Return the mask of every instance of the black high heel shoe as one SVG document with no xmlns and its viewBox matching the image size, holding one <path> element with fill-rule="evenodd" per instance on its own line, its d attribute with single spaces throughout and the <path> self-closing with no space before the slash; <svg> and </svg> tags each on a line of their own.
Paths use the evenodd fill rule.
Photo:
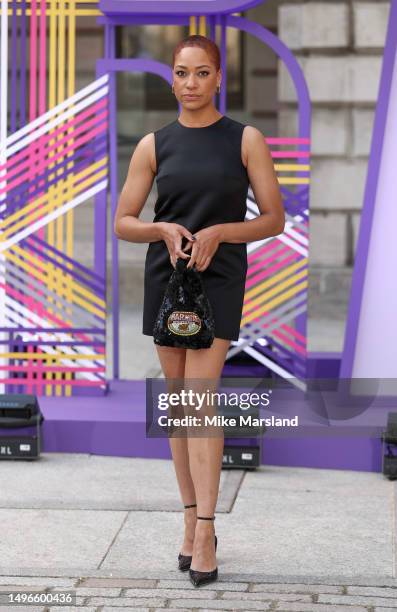
<svg viewBox="0 0 397 612">
<path fill-rule="evenodd" d="M 178 566 L 181 571 L 186 571 L 190 569 L 190 567 L 192 559 L 192 555 L 183 555 L 179 552 L 178 559 Z M 184 506 L 185 508 L 196 507 L 197 507 L 197 504 L 191 504 L 193 505 L 188 505 Z M 217 548 L 217 537 L 215 534 L 215 552 Z"/>
<path fill-rule="evenodd" d="M 217 566 L 214 570 L 208 571 L 201 571 L 195 570 L 190 568 L 189 571 L 190 579 L 193 585 L 196 587 L 215 581 L 218 577 L 218 569 Z M 197 516 L 197 519 L 210 520 L 215 520 L 215 516 L 213 517 L 201 517 Z M 217 539 L 215 535 L 215 552 L 216 550 Z"/>
</svg>

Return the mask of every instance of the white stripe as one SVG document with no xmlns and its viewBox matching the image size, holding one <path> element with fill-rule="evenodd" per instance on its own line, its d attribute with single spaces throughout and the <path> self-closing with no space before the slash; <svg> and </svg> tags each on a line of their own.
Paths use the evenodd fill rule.
<svg viewBox="0 0 397 612">
<path fill-rule="evenodd" d="M 281 234 L 276 238 L 304 257 L 308 257 L 308 249 L 305 248 L 289 238 L 289 237 L 284 234 Z"/>
<path fill-rule="evenodd" d="M 105 84 L 108 80 L 108 75 L 104 75 L 104 76 L 85 87 L 72 96 L 68 98 L 42 115 L 40 115 L 30 123 L 24 126 L 19 130 L 10 135 L 6 140 L 6 145 L 7 147 L 24 136 L 26 134 L 30 133 L 32 129 L 34 129 L 44 123 L 49 119 L 56 115 L 61 111 L 88 95 L 93 91 Z M 108 94 L 108 86 L 107 86 L 100 90 L 102 95 Z"/>
<path fill-rule="evenodd" d="M 92 187 L 61 207 L 53 211 L 49 214 L 35 222 L 13 236 L 8 240 L 0 244 L 0 254 L 27 236 L 33 233 L 53 220 L 64 214 L 69 210 L 75 207 L 106 188 L 108 183 L 107 178 L 96 185 Z"/>
<path fill-rule="evenodd" d="M 252 242 L 248 243 L 247 246 L 247 254 L 249 254 L 252 252 L 257 250 L 262 247 L 268 242 L 274 239 L 273 237 L 269 237 L 269 238 Z"/>
<path fill-rule="evenodd" d="M 306 258 L 308 255 L 308 250 L 303 247 L 289 238 L 289 237 L 282 233 L 274 237 L 270 237 L 262 240 L 252 242 L 247 244 L 247 255 L 262 247 L 271 240 L 276 239 L 290 247 L 293 250 L 297 252 Z"/>
<path fill-rule="evenodd" d="M 302 244 L 306 246 L 308 246 L 308 239 L 297 232 L 293 229 L 293 225 L 290 221 L 286 221 L 285 226 L 284 233 L 286 233 L 292 238 L 293 238 Z"/>
<path fill-rule="evenodd" d="M 9 320 L 13 320 L 18 326 L 32 326 L 32 319 L 35 326 L 39 327 L 46 327 L 54 324 L 50 321 L 39 316 L 8 296 L 7 299 L 7 313 Z M 43 352 L 53 355 L 62 351 L 70 355 L 81 355 L 81 359 L 73 360 L 69 360 L 67 357 L 59 359 L 60 363 L 69 366 L 80 366 L 85 367 L 89 364 L 93 365 L 93 361 L 84 359 L 84 354 L 88 355 L 93 355 L 93 349 L 88 347 L 78 347 L 74 350 L 69 346 L 62 346 L 59 351 L 49 346 L 44 346 L 40 347 Z M 42 340 L 53 342 L 55 344 L 62 341 L 70 341 L 70 335 L 60 332 L 51 333 L 41 332 L 37 332 Z M 19 332 L 25 342 L 39 337 L 31 332 Z M 78 375 L 88 380 L 98 380 L 95 373 L 82 372 Z M 105 366 L 105 361 L 100 356 L 96 360 L 100 366 Z"/>
<path fill-rule="evenodd" d="M 290 220 L 285 223 L 285 226 L 283 234 L 278 234 L 277 236 L 268 237 L 266 240 L 276 237 L 279 238 L 284 234 L 287 234 L 291 239 L 295 239 L 298 242 L 308 247 L 309 242 L 307 238 L 301 235 L 297 232 L 293 230 L 293 224 Z M 246 217 L 249 220 L 253 219 L 258 218 L 259 215 L 257 215 L 249 210 L 247 210 Z M 252 251 L 252 249 L 249 250 Z M 297 250 L 299 249 L 294 249 Z"/>
<path fill-rule="evenodd" d="M 256 203 L 253 203 L 251 200 L 247 199 L 247 207 L 248 211 L 252 212 L 255 216 L 259 216 L 260 211 Z"/>
<path fill-rule="evenodd" d="M 251 347 L 246 347 L 242 350 L 248 354 L 261 363 L 266 366 L 273 371 L 281 376 L 282 378 L 287 379 L 295 386 L 301 390 L 306 391 L 307 386 L 305 382 L 300 380 L 288 371 L 281 367 L 261 353 L 255 349 Z"/>
<path fill-rule="evenodd" d="M 21 149 L 30 144 L 49 131 L 72 116 L 77 115 L 80 111 L 89 106 L 102 97 L 107 93 L 107 88 L 104 88 L 96 92 L 78 104 L 71 108 L 55 119 L 39 128 L 6 150 L 6 157 L 10 157 Z"/>
</svg>

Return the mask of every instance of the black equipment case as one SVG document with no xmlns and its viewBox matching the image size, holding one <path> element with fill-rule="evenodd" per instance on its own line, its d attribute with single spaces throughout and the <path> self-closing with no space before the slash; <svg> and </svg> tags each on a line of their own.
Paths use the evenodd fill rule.
<svg viewBox="0 0 397 612">
<path fill-rule="evenodd" d="M 41 413 L 37 399 L 35 395 L 25 394 L 5 394 L 0 396 L 0 459 L 36 459 L 40 456 L 41 448 L 40 438 L 41 430 L 40 430 L 44 417 Z"/>
</svg>

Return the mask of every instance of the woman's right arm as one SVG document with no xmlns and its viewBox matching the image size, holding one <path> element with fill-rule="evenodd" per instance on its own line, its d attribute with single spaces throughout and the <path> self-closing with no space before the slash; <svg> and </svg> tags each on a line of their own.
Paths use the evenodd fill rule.
<svg viewBox="0 0 397 612">
<path fill-rule="evenodd" d="M 192 234 L 188 229 L 178 223 L 158 222 L 143 222 L 138 218 L 150 193 L 157 170 L 156 165 L 155 152 L 154 133 L 149 133 L 138 142 L 131 159 L 126 180 L 120 195 L 114 219 L 114 232 L 118 239 L 133 242 L 152 242 L 164 240 L 169 251 L 172 264 L 175 267 L 177 257 L 190 258 L 190 254 L 184 253 L 181 249 L 182 236 L 194 241 Z"/>
<path fill-rule="evenodd" d="M 153 158 L 154 146 L 154 133 L 149 133 L 138 142 L 130 161 L 127 177 L 120 195 L 114 219 L 114 232 L 118 239 L 133 242 L 149 242 L 161 240 L 161 223 L 147 223 L 138 219 L 151 190 L 156 172 L 155 162 Z"/>
</svg>

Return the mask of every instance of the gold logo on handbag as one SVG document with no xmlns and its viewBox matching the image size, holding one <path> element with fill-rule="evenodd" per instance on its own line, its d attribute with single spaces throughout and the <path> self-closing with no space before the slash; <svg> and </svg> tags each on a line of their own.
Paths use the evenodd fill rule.
<svg viewBox="0 0 397 612">
<path fill-rule="evenodd" d="M 183 336 L 193 335 L 199 332 L 201 325 L 201 320 L 199 316 L 194 312 L 190 311 L 173 311 L 169 316 L 167 322 L 167 326 L 170 331 L 175 334 Z"/>
</svg>

